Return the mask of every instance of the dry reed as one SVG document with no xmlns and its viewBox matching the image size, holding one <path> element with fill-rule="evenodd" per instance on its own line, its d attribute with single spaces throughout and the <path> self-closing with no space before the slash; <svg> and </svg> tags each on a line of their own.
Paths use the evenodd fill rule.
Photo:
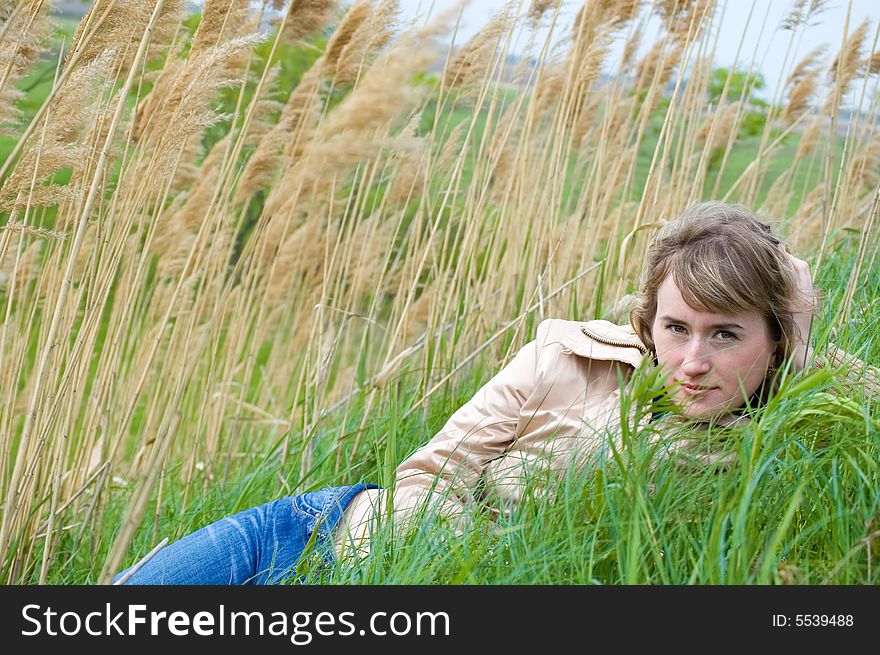
<svg viewBox="0 0 880 655">
<path fill-rule="evenodd" d="M 620 315 L 617 301 L 634 281 L 647 238 L 660 221 L 697 199 L 714 194 L 790 212 L 795 241 L 814 248 L 842 227 L 865 228 L 880 175 L 880 146 L 869 121 L 851 124 L 842 174 L 828 163 L 836 125 L 826 117 L 851 101 L 855 112 L 878 109 L 871 93 L 848 95 L 857 77 L 877 74 L 876 56 L 864 57 L 869 25 L 854 28 L 830 69 L 815 50 L 791 68 L 750 165 L 728 179 L 749 99 L 723 97 L 710 113 L 706 108 L 717 7 L 711 2 L 590 0 L 568 14 L 562 3 L 532 1 L 519 16 L 511 3 L 468 42 L 439 59 L 428 44 L 449 34 L 462 5 L 426 28 L 399 32 L 397 0 L 359 1 L 336 20 L 337 2 L 293 0 L 283 12 L 282 38 L 310 51 L 320 48 L 320 32 L 336 21 L 335 33 L 293 89 L 280 89 L 279 40 L 271 36 L 271 56 L 254 57 L 261 14 L 238 0 L 210 0 L 192 36 L 182 25 L 182 3 L 170 0 L 154 16 L 155 2 L 96 2 L 81 24 L 47 103 L 27 125 L 16 125 L 15 94 L 0 94 L 0 116 L 22 135 L 7 163 L 0 199 L 8 218 L 0 231 L 0 485 L 6 503 L 0 533 L 0 563 L 6 582 L 43 581 L 59 568 L 58 540 L 116 531 L 103 517 L 107 502 L 123 494 L 113 477 L 129 481 L 131 509 L 102 567 L 102 581 L 119 568 L 145 515 L 160 515 L 174 474 L 185 486 L 184 504 L 244 452 L 262 452 L 278 441 L 282 458 L 296 458 L 304 476 L 322 453 L 333 452 L 341 475 L 347 457 L 357 458 L 374 409 L 388 400 L 394 377 L 421 390 L 422 400 L 402 412 L 425 411 L 425 401 L 482 352 L 502 363 L 536 317 L 570 315 L 574 304 L 584 317 Z M 40 40 L 24 43 L 18 21 L 0 37 L 0 70 L 9 69 L 0 91 L 20 80 Z M 801 141 L 787 171 L 772 180 L 769 165 L 786 135 L 798 130 Z M 794 37 L 812 26 L 823 4 L 801 2 L 783 23 Z M 523 26 L 530 32 L 526 61 L 512 70 L 504 64 Z M 650 10 L 661 13 L 662 33 L 637 62 Z M 335 413 L 354 426 L 351 439 L 332 443 Z M 78 536 L 60 535 L 74 513 L 84 520 Z M 232 89 L 235 107 L 218 108 L 221 91 Z M 823 69 L 831 87 L 817 112 Z M 607 61 L 619 40 L 623 59 Z M 41 488 L 52 489 L 50 503 L 42 503 Z M 72 182 L 61 184 L 56 174 L 68 171 Z"/>
</svg>

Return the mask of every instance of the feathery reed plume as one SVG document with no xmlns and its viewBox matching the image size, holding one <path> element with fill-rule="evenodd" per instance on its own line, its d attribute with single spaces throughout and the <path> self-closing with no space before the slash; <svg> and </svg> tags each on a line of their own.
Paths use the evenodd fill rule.
<svg viewBox="0 0 880 655">
<path fill-rule="evenodd" d="M 0 231 L 7 231 L 15 233 L 22 232 L 28 236 L 42 239 L 55 240 L 61 240 L 68 239 L 68 233 L 42 228 L 40 228 L 18 222 L 12 222 L 0 227 Z"/>
<path fill-rule="evenodd" d="M 782 120 L 786 122 L 793 123 L 809 109 L 809 104 L 817 89 L 818 70 L 813 70 L 802 76 L 798 82 L 793 86 L 789 95 L 788 101 L 781 116 Z"/>
<path fill-rule="evenodd" d="M 189 58 L 156 100 L 150 115 L 140 134 L 140 144 L 143 151 L 152 153 L 150 158 L 142 161 L 153 170 L 161 170 L 173 165 L 175 158 L 191 136 L 198 134 L 225 118 L 214 110 L 212 104 L 217 90 L 242 82 L 241 71 L 236 74 L 235 69 L 241 62 L 242 55 L 250 50 L 263 40 L 263 35 L 252 34 L 227 41 L 216 47 L 201 51 Z"/>
<path fill-rule="evenodd" d="M 636 68 L 636 77 L 638 89 L 653 85 L 662 88 L 669 80 L 673 72 L 678 65 L 682 54 L 682 48 L 680 43 L 669 49 L 669 40 L 666 36 L 656 42 L 645 56 L 641 59 Z"/>
<path fill-rule="evenodd" d="M 385 271 L 387 260 L 392 259 L 394 238 L 397 230 L 397 217 L 392 215 L 390 219 L 383 220 L 375 213 L 365 219 L 357 222 L 346 239 L 347 244 L 350 244 L 353 260 L 347 270 L 348 295 L 352 298 L 361 298 L 364 293 L 375 291 L 379 293 L 392 291 L 387 276 L 383 284 L 377 287 L 380 278 Z"/>
<path fill-rule="evenodd" d="M 618 22 L 627 22 L 635 18 L 640 12 L 642 5 L 642 0 L 617 0 L 614 4 L 614 14 Z"/>
<path fill-rule="evenodd" d="M 696 139 L 700 142 L 704 143 L 704 147 L 710 151 L 713 151 L 721 147 L 726 146 L 731 135 L 736 127 L 736 116 L 738 112 L 738 108 L 736 104 L 732 104 L 724 107 L 717 111 L 701 126 L 696 135 Z M 711 133 L 711 141 L 707 140 L 710 138 Z"/>
<path fill-rule="evenodd" d="M 267 301 L 270 306 L 278 304 L 290 295 L 289 291 L 292 281 L 297 281 L 302 288 L 311 289 L 318 287 L 324 278 L 325 268 L 325 249 L 327 243 L 335 243 L 338 235 L 338 225 L 334 222 L 327 222 L 320 211 L 315 211 L 313 216 L 309 218 L 286 238 L 278 249 L 275 268 L 267 281 Z"/>
<path fill-rule="evenodd" d="M 164 98 L 168 95 L 176 80 L 185 66 L 185 60 L 174 56 L 170 56 L 154 81 L 152 88 L 140 100 L 135 108 L 132 120 L 131 134 L 133 141 L 137 143 L 158 109 L 162 104 Z"/>
<path fill-rule="evenodd" d="M 868 59 L 867 65 L 869 74 L 876 74 L 880 73 L 880 52 L 874 52 Z"/>
<path fill-rule="evenodd" d="M 492 190 L 492 198 L 503 198 L 508 190 L 508 184 L 514 175 L 517 155 L 524 148 L 534 148 L 533 144 L 522 146 L 518 143 L 518 139 L 511 135 L 505 142 L 494 143 L 490 154 L 489 173 Z"/>
<path fill-rule="evenodd" d="M 455 160 L 461 156 L 462 136 L 465 127 L 465 123 L 458 123 L 448 134 L 439 151 L 433 166 L 433 171 L 441 174 L 449 172 L 452 167 Z"/>
<path fill-rule="evenodd" d="M 388 206 L 395 208 L 404 205 L 416 191 L 417 187 L 426 182 L 423 162 L 425 150 L 427 143 L 424 138 L 418 136 L 418 126 L 422 116 L 416 111 L 402 131 L 400 137 L 396 140 L 397 150 L 390 155 L 390 182 L 385 195 Z"/>
<path fill-rule="evenodd" d="M 573 33 L 578 38 L 585 38 L 590 41 L 603 24 L 615 29 L 637 16 L 641 8 L 641 0 L 587 0 L 577 13 L 573 25 Z"/>
<path fill-rule="evenodd" d="M 815 48 L 808 53 L 794 68 L 786 81 L 786 86 L 791 87 L 797 84 L 801 79 L 812 71 L 820 67 L 821 63 L 820 59 L 825 53 L 826 47 L 823 45 Z"/>
<path fill-rule="evenodd" d="M 807 6 L 807 0 L 795 0 L 790 11 L 783 19 L 780 23 L 780 29 L 790 31 L 794 31 L 804 22 L 804 18 Z"/>
<path fill-rule="evenodd" d="M 5 34 L 0 43 L 0 135 L 15 136 L 15 131 L 11 129 L 12 125 L 20 121 L 22 112 L 16 105 L 25 95 L 14 87 L 24 76 L 45 47 L 50 30 L 49 14 L 52 8 L 51 2 L 47 0 L 31 0 L 12 17 L 12 24 L 4 25 Z M 6 15 L 11 15 L 12 5 Z"/>
<path fill-rule="evenodd" d="M 869 19 L 864 19 L 848 36 L 842 48 L 833 61 L 828 71 L 828 78 L 833 87 L 823 107 L 823 114 L 831 111 L 837 104 L 840 98 L 847 93 L 850 84 L 857 75 L 864 62 L 862 54 L 862 50 L 870 24 Z"/>
<path fill-rule="evenodd" d="M 324 53 L 324 63 L 328 70 L 334 71 L 344 49 L 351 41 L 353 37 L 358 31 L 369 19 L 373 13 L 371 0 L 358 0 L 345 14 L 330 38 Z"/>
<path fill-rule="evenodd" d="M 448 89 L 466 86 L 476 82 L 481 82 L 486 75 L 503 36 L 507 31 L 514 16 L 512 4 L 508 4 L 494 14 L 487 25 L 462 46 L 445 67 L 442 78 L 444 88 Z"/>
<path fill-rule="evenodd" d="M 391 40 L 394 36 L 398 25 L 400 10 L 400 0 L 380 0 L 369 21 L 369 25 L 373 35 L 370 44 L 370 48 L 374 50 L 379 50 L 385 47 Z"/>
<path fill-rule="evenodd" d="M 573 23 L 571 32 L 574 43 L 569 50 L 570 53 L 581 51 L 588 48 L 599 28 L 599 23 L 604 23 L 608 12 L 603 10 L 607 9 L 609 3 L 602 0 L 589 0 L 578 10 Z"/>
<path fill-rule="evenodd" d="M 294 42 L 314 33 L 324 30 L 330 23 L 337 5 L 337 0 L 291 0 L 288 10 L 288 15 L 283 35 L 289 42 Z"/>
<path fill-rule="evenodd" d="M 427 66 L 433 59 L 433 54 L 417 46 L 413 40 L 405 39 L 378 58 L 352 92 L 329 114 L 319 129 L 318 138 L 325 139 L 350 131 L 362 133 L 385 127 L 405 110 L 424 95 L 423 90 L 414 88 L 407 83 L 411 75 Z"/>
<path fill-rule="evenodd" d="M 563 0 L 532 0 L 527 14 L 527 18 L 533 25 L 537 25 L 542 20 L 545 15 L 551 11 L 555 11 L 562 1 Z"/>
<path fill-rule="evenodd" d="M 38 276 L 42 270 L 39 265 L 40 255 L 45 243 L 44 239 L 40 238 L 25 246 L 16 268 L 16 258 L 10 254 L 0 260 L 0 283 L 5 287 L 5 292 L 11 296 L 20 296 L 25 288 L 29 286 Z M 27 395 L 21 394 L 20 400 L 24 405 L 27 401 Z M 12 281 L 13 272 L 15 277 Z"/>
<path fill-rule="evenodd" d="M 197 183 L 202 178 L 203 172 L 197 161 L 204 153 L 201 134 L 194 134 L 188 138 L 181 151 L 181 155 L 178 159 L 173 175 L 173 179 L 170 186 L 172 190 L 177 191 L 186 189 Z"/>
<path fill-rule="evenodd" d="M 641 0 L 587 0 L 576 15 L 572 30 L 573 45 L 569 48 L 568 59 L 568 65 L 571 70 L 575 69 L 583 58 L 593 49 L 594 41 L 600 36 L 609 37 L 608 31 L 623 27 L 626 23 L 638 14 L 641 6 Z"/>
<path fill-rule="evenodd" d="M 354 82 L 361 74 L 370 56 L 385 47 L 392 39 L 396 28 L 399 11 L 399 0 L 382 0 L 375 10 L 357 28 L 352 36 L 342 48 L 335 66 L 334 81 L 342 84 Z"/>
<path fill-rule="evenodd" d="M 780 29 L 790 31 L 795 31 L 802 25 L 812 25 L 811 21 L 826 10 L 827 0 L 810 0 L 809 5 L 806 0 L 796 0 L 791 10 L 780 23 Z"/>
<path fill-rule="evenodd" d="M 84 65 L 111 49 L 117 56 L 114 66 L 121 74 L 128 70 L 142 36 L 150 20 L 153 8 L 150 3 L 143 0 L 97 0 L 78 26 L 64 65 L 69 66 L 76 54 L 78 67 Z M 167 40 L 171 36 L 184 15 L 187 4 L 186 0 L 166 0 L 151 35 L 150 53 L 163 49 Z"/>
<path fill-rule="evenodd" d="M 810 101 L 818 88 L 818 78 L 820 71 L 820 58 L 824 51 L 824 47 L 818 47 L 806 55 L 793 70 L 785 84 L 790 89 L 788 101 L 781 117 L 784 122 L 794 122 L 808 109 Z"/>
<path fill-rule="evenodd" d="M 264 91 L 257 100 L 252 112 L 251 123 L 242 143 L 247 146 L 257 146 L 271 130 L 287 104 L 279 99 L 281 91 L 278 87 L 278 81 L 281 71 L 280 63 L 271 67 L 266 74 L 263 87 Z"/>
<path fill-rule="evenodd" d="M 820 219 L 822 214 L 823 198 L 824 191 L 820 186 L 812 190 L 801 203 L 797 210 L 793 220 L 793 234 L 796 235 L 796 243 L 814 239 L 819 235 L 820 229 Z"/>
<path fill-rule="evenodd" d="M 323 59 L 319 58 L 304 74 L 299 83 L 291 93 L 283 108 L 276 124 L 270 127 L 245 165 L 235 196 L 235 202 L 243 202 L 272 181 L 273 177 L 284 161 L 299 155 L 306 140 L 305 136 L 311 132 L 317 124 L 320 116 L 318 109 L 322 89 L 325 84 Z"/>
<path fill-rule="evenodd" d="M 830 81 L 840 86 L 846 86 L 856 75 L 862 62 L 862 57 L 861 53 L 870 23 L 869 19 L 865 19 L 849 35 L 844 46 L 835 58 L 828 70 Z"/>
<path fill-rule="evenodd" d="M 605 115 L 603 128 L 607 133 L 609 142 L 614 143 L 621 143 L 625 142 L 626 136 L 631 126 L 630 122 L 638 106 L 637 101 L 637 96 L 631 96 L 622 99 L 611 106 Z"/>
<path fill-rule="evenodd" d="M 392 208 L 403 206 L 415 195 L 419 193 L 421 187 L 426 183 L 423 159 L 424 143 L 423 139 L 412 138 L 412 147 L 398 148 L 392 156 L 392 165 L 390 177 L 390 182 L 385 195 L 387 205 Z M 420 148 L 414 144 L 421 144 Z"/>
<path fill-rule="evenodd" d="M 640 23 L 638 26 L 626 40 L 621 56 L 620 69 L 622 73 L 628 73 L 632 68 L 633 64 L 644 34 L 644 24 Z"/>
<path fill-rule="evenodd" d="M 199 227 L 207 217 L 220 173 L 220 165 L 230 140 L 228 133 L 213 146 L 198 169 L 199 176 L 197 182 L 182 202 L 174 203 L 160 216 L 152 246 L 153 252 L 162 256 L 159 262 L 160 277 L 176 277 L 181 273 L 186 256 L 194 240 Z"/>
<path fill-rule="evenodd" d="M 602 32 L 590 41 L 586 48 L 577 53 L 570 51 L 567 63 L 569 69 L 567 73 L 568 82 L 567 86 L 571 109 L 567 122 L 572 131 L 572 141 L 579 148 L 597 114 L 599 98 L 592 91 L 593 84 L 598 78 L 612 41 L 611 34 Z"/>
<path fill-rule="evenodd" d="M 690 32 L 690 40 L 694 40 L 700 32 L 702 26 L 711 14 L 714 7 L 714 0 L 659 0 L 656 6 L 668 33 L 680 46 L 684 46 Z"/>
<path fill-rule="evenodd" d="M 179 56 L 183 48 L 183 43 L 178 44 L 177 53 L 170 53 L 158 75 L 151 90 L 140 101 L 135 110 L 131 137 L 137 142 L 159 108 L 178 83 L 178 78 L 185 73 L 187 62 L 200 57 L 207 51 L 215 49 L 224 43 L 243 36 L 251 32 L 252 25 L 249 20 L 249 3 L 245 0 L 217 0 L 206 3 L 200 23 L 194 35 L 192 45 L 185 60 Z M 237 50 L 235 55 L 228 56 L 217 64 L 222 65 L 231 84 L 237 84 L 244 72 L 250 50 L 246 48 Z"/>
<path fill-rule="evenodd" d="M 794 162 L 802 161 L 814 150 L 818 143 L 821 132 L 821 126 L 818 119 L 812 121 L 802 133 L 795 156 Z"/>
<path fill-rule="evenodd" d="M 535 116 L 540 117 L 553 107 L 562 95 L 565 79 L 565 68 L 559 64 L 545 66 L 542 71 L 536 85 L 533 109 Z"/>
<path fill-rule="evenodd" d="M 639 12 L 640 2 L 604 0 L 588 0 L 576 15 L 572 35 L 573 39 L 564 61 L 564 77 L 562 106 L 566 107 L 565 126 L 571 130 L 572 141 L 576 147 L 580 147 L 594 122 L 600 100 L 598 95 L 592 93 L 592 86 L 599 75 L 613 37 L 612 32 L 623 25 Z"/>
<path fill-rule="evenodd" d="M 810 7 L 807 16 L 809 17 L 814 17 L 820 13 L 825 11 L 828 0 L 810 0 Z"/>
<path fill-rule="evenodd" d="M 241 29 L 245 25 L 249 10 L 249 0 L 207 0 L 204 5 L 200 22 L 192 38 L 191 54 L 215 47 L 222 41 L 241 35 Z"/>
<path fill-rule="evenodd" d="M 327 193 L 341 176 L 345 176 L 353 166 L 379 155 L 384 147 L 393 146 L 393 142 L 384 136 L 394 120 L 424 97 L 425 90 L 408 84 L 410 76 L 433 60 L 433 54 L 420 47 L 419 39 L 408 36 L 398 41 L 395 46 L 380 55 L 347 97 L 328 114 L 310 142 L 305 145 L 302 155 L 284 175 L 267 199 L 263 213 L 268 222 L 264 237 L 269 244 L 277 243 L 283 231 L 285 218 L 302 201 L 301 194 L 307 190 L 313 204 L 323 203 Z M 296 249 L 290 248 L 283 254 L 294 257 Z M 272 257 L 272 247 L 265 251 L 265 257 Z"/>
<path fill-rule="evenodd" d="M 9 211 L 18 197 L 18 206 L 27 201 L 32 180 L 36 186 L 30 201 L 31 206 L 45 206 L 57 203 L 73 194 L 73 187 L 54 184 L 41 186 L 57 172 L 69 168 L 75 171 L 87 165 L 87 145 L 78 140 L 95 107 L 95 103 L 100 99 L 99 92 L 106 83 L 115 54 L 111 49 L 73 71 L 67 83 L 63 85 L 51 102 L 45 125 L 45 134 L 41 144 L 37 134 L 27 141 L 16 167 L 0 188 L 0 208 Z"/>
<path fill-rule="evenodd" d="M 873 190 L 877 185 L 877 176 L 880 169 L 880 137 L 874 136 L 868 140 L 866 144 L 855 154 L 848 168 L 851 177 L 857 189 L 866 191 Z"/>
<path fill-rule="evenodd" d="M 17 136 L 14 126 L 20 122 L 23 115 L 22 111 L 18 108 L 17 104 L 25 95 L 14 87 L 8 87 L 0 91 L 0 136 L 13 137 Z"/>
</svg>

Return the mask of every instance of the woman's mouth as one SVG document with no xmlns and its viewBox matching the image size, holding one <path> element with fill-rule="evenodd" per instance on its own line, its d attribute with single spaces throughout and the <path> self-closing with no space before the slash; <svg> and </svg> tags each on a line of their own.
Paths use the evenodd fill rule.
<svg viewBox="0 0 880 655">
<path fill-rule="evenodd" d="M 694 385 L 685 383 L 681 383 L 681 388 L 684 393 L 689 396 L 702 396 L 717 388 L 713 387 L 698 385 Z"/>
</svg>

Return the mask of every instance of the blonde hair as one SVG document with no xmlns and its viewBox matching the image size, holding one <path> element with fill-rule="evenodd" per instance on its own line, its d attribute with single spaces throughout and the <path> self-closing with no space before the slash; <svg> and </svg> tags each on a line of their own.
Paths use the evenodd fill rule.
<svg viewBox="0 0 880 655">
<path fill-rule="evenodd" d="M 772 368 L 778 367 L 791 352 L 792 337 L 796 334 L 793 317 L 800 303 L 794 273 L 771 228 L 746 207 L 718 202 L 705 202 L 688 207 L 681 216 L 663 226 L 650 243 L 634 308 L 630 314 L 630 322 L 643 343 L 656 355 L 651 331 L 656 314 L 658 288 L 670 272 L 685 302 L 696 310 L 730 314 L 756 310 L 765 318 L 772 338 L 778 344 Z"/>
</svg>

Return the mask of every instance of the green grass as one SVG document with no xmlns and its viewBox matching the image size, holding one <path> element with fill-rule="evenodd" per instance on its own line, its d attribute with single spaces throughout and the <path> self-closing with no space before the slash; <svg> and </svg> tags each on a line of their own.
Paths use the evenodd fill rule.
<svg viewBox="0 0 880 655">
<path fill-rule="evenodd" d="M 746 427 L 707 433 L 706 439 L 723 439 L 737 459 L 728 470 L 678 465 L 667 459 L 651 470 L 657 452 L 648 446 L 645 430 L 629 432 L 623 452 L 565 476 L 552 496 L 540 493 L 545 481 L 536 478 L 515 514 L 494 522 L 486 513 L 474 516 L 472 529 L 459 536 L 442 518 L 427 516 L 405 535 L 377 534 L 371 555 L 358 564 L 327 567 L 317 557 L 304 560 L 306 582 L 337 584 L 562 584 L 725 584 L 794 582 L 808 584 L 878 584 L 879 542 L 868 538 L 880 520 L 880 427 L 874 402 L 835 392 L 836 380 L 826 371 L 789 378 L 771 404 Z M 335 444 L 349 452 L 353 440 L 338 437 L 357 428 L 360 417 L 356 410 L 346 425 L 328 423 L 316 436 L 315 471 L 303 480 L 295 457 L 281 467 L 280 458 L 251 452 L 235 460 L 227 476 L 195 479 L 186 507 L 180 464 L 165 470 L 160 511 L 156 516 L 155 495 L 124 564 L 138 560 L 164 536 L 175 540 L 219 518 L 285 495 L 286 486 L 299 493 L 325 486 L 388 480 L 388 467 L 426 441 L 493 372 L 485 361 L 470 370 L 448 395 L 435 397 L 424 422 L 418 413 L 402 422 L 396 417 L 418 397 L 405 372 L 395 379 L 401 395 L 384 407 L 374 408 L 367 426 L 366 447 L 345 471 L 334 474 Z M 64 532 L 53 557 L 49 583 L 95 583 L 122 519 L 131 488 L 112 484 L 109 503 L 97 527 L 78 525 Z M 880 358 L 880 346 L 871 329 L 880 319 L 880 307 L 872 295 L 880 281 L 880 266 L 875 266 L 854 300 L 857 318 L 839 328 L 836 343 L 876 364 Z M 818 328 L 819 343 L 827 336 L 831 314 L 855 255 L 852 243 L 841 242 L 816 279 L 827 294 L 825 312 Z M 635 377 L 628 402 L 651 396 L 649 385 Z M 82 521 L 82 512 L 61 517 L 66 524 Z"/>
</svg>

